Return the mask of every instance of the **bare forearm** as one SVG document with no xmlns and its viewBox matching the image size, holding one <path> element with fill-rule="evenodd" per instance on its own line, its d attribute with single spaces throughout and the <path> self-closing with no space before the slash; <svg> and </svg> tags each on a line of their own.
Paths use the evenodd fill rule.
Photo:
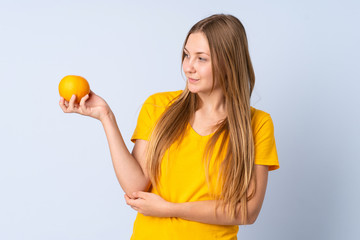
<svg viewBox="0 0 360 240">
<path fill-rule="evenodd" d="M 246 224 L 253 224 L 256 220 L 260 212 L 263 202 L 265 195 L 267 183 L 268 175 L 268 166 L 264 165 L 255 165 L 256 179 L 256 185 L 253 181 L 249 186 L 249 193 L 253 192 L 255 185 L 256 187 L 255 195 L 247 202 L 247 218 L 245 222 L 241 217 L 240 210 L 240 204 L 237 205 L 237 215 L 235 219 L 230 219 L 230 215 L 227 211 L 223 212 L 221 207 L 217 208 L 216 215 L 214 210 L 215 208 L 215 200 L 202 201 L 181 203 L 172 203 L 170 209 L 172 216 L 194 221 L 211 224 L 226 225 L 240 225 L 246 222 Z"/>
<path fill-rule="evenodd" d="M 106 118 L 101 119 L 101 122 L 105 131 L 111 155 L 112 161 L 117 178 L 124 192 L 130 196 L 132 196 L 132 193 L 136 191 L 146 191 L 148 188 L 148 181 L 143 172 L 139 164 L 129 151 L 126 146 L 116 122 L 114 114 L 111 111 Z"/>
<path fill-rule="evenodd" d="M 237 204 L 236 208 L 237 216 L 233 219 L 231 218 L 227 206 L 224 211 L 221 205 L 217 208 L 215 213 L 216 201 L 214 200 L 198 201 L 179 203 L 175 203 L 165 200 L 157 194 L 145 192 L 139 192 L 135 193 L 136 197 L 135 199 L 131 199 L 125 195 L 126 203 L 134 209 L 145 216 L 164 217 L 172 217 L 181 218 L 187 220 L 209 224 L 224 225 L 232 225 L 253 224 L 257 218 L 260 212 L 264 198 L 266 190 L 268 174 L 268 166 L 256 165 L 255 168 L 257 182 L 251 182 L 248 189 L 249 194 L 255 192 L 252 198 L 247 201 L 247 217 L 246 221 L 241 217 L 240 210 L 240 204 Z M 256 185 L 256 191 L 254 190 Z"/>
<path fill-rule="evenodd" d="M 230 218 L 230 214 L 226 211 L 224 212 L 220 206 L 214 212 L 215 206 L 215 200 L 208 200 L 206 201 L 202 201 L 179 203 L 172 203 L 170 210 L 172 216 L 188 220 L 193 221 L 209 224 L 224 225 L 241 225 L 242 221 L 240 215 L 233 219 Z M 249 224 L 253 222 L 250 215 L 248 222 Z M 251 211 L 248 211 L 249 214 Z"/>
<path fill-rule="evenodd" d="M 173 203 L 171 208 L 172 216 L 180 218 L 187 220 L 193 221 L 210 224 L 225 225 L 236 225 L 236 222 L 229 217 L 225 214 L 220 211 L 220 208 L 217 209 L 216 214 L 214 210 L 215 208 L 215 200 L 210 200 L 206 201 L 187 202 L 183 203 Z"/>
</svg>

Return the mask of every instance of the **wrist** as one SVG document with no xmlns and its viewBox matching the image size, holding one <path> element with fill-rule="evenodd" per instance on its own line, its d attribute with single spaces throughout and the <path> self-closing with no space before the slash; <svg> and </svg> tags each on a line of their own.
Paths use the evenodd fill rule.
<svg viewBox="0 0 360 240">
<path fill-rule="evenodd" d="M 109 109 L 99 117 L 99 120 L 104 124 L 106 122 L 110 121 L 115 120 L 115 117 L 112 111 L 110 110 L 112 109 Z"/>
<path fill-rule="evenodd" d="M 178 203 L 168 202 L 168 208 L 167 206 L 168 211 L 167 211 L 169 215 L 168 217 L 180 217 L 178 216 L 179 208 L 181 203 Z"/>
</svg>

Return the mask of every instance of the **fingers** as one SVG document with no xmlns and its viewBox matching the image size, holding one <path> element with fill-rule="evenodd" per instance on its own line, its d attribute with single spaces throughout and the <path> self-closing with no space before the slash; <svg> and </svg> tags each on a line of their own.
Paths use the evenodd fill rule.
<svg viewBox="0 0 360 240">
<path fill-rule="evenodd" d="M 126 202 L 130 199 L 128 195 L 126 193 L 124 196 Z"/>
<path fill-rule="evenodd" d="M 87 107 L 86 109 L 85 102 L 90 98 L 89 94 L 88 94 L 81 98 L 79 105 L 77 102 L 76 104 L 76 95 L 72 95 L 72 96 L 69 102 L 67 101 L 62 97 L 60 97 L 60 101 L 59 104 L 64 113 L 74 113 L 72 112 L 78 113 L 86 113 Z"/>
<path fill-rule="evenodd" d="M 64 113 L 79 112 L 77 111 L 78 107 L 78 104 L 75 103 L 76 99 L 76 95 L 73 95 L 70 100 L 70 102 L 68 102 L 62 97 L 60 97 L 60 101 L 59 104 Z"/>
<path fill-rule="evenodd" d="M 132 199 L 125 195 L 125 200 L 128 206 L 129 205 L 134 206 L 136 203 L 136 199 Z"/>
<path fill-rule="evenodd" d="M 138 192 L 133 192 L 133 196 L 137 198 L 140 198 L 145 199 L 145 197 L 146 197 L 148 193 L 146 192 L 140 191 L 136 191 Z"/>
<path fill-rule="evenodd" d="M 68 110 L 72 112 L 77 108 L 78 108 L 78 105 L 75 103 L 76 99 L 76 95 L 74 95 L 76 94 L 72 95 L 71 100 L 70 98 Z"/>
<path fill-rule="evenodd" d="M 67 113 L 69 112 L 68 108 L 69 106 L 69 102 L 67 101 L 62 97 L 60 97 L 60 99 L 59 104 L 61 108 L 63 111 L 63 112 Z"/>
<path fill-rule="evenodd" d="M 124 194 L 125 200 L 130 199 L 134 199 L 134 200 L 138 198 L 133 198 L 133 196 L 125 194 L 125 196 Z"/>
<path fill-rule="evenodd" d="M 139 212 L 140 209 L 136 207 L 131 206 L 131 208 L 138 212 Z"/>
<path fill-rule="evenodd" d="M 138 206 L 139 202 L 138 203 L 139 199 L 134 199 L 128 198 L 130 197 L 126 194 L 124 195 L 126 202 L 127 206 L 128 205 L 133 209 L 138 212 L 140 212 L 141 208 L 140 210 L 140 206 Z"/>
<path fill-rule="evenodd" d="M 127 205 L 133 206 L 135 207 L 139 207 L 142 203 L 142 202 L 146 200 L 139 198 L 137 198 L 133 199 L 129 197 L 129 196 L 125 194 L 124 197 Z"/>
<path fill-rule="evenodd" d="M 125 194 L 124 197 L 127 204 L 129 205 L 129 201 L 132 200 L 127 196 L 129 195 Z"/>
<path fill-rule="evenodd" d="M 80 104 L 80 108 L 83 113 L 86 112 L 86 108 L 85 103 L 89 98 L 89 94 L 87 94 L 87 95 L 82 98 L 81 97 Z"/>
<path fill-rule="evenodd" d="M 60 97 L 60 99 L 59 104 L 61 108 L 63 111 L 64 112 L 68 111 L 67 110 L 67 106 L 65 104 L 65 99 L 62 97 Z"/>
</svg>

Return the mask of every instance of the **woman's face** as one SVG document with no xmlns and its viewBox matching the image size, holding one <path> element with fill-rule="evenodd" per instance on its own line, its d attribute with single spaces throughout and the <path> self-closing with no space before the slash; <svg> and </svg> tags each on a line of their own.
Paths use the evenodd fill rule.
<svg viewBox="0 0 360 240">
<path fill-rule="evenodd" d="M 209 93 L 211 90 L 213 82 L 213 76 L 212 71 L 210 51 L 207 39 L 203 33 L 199 32 L 190 34 L 185 46 L 184 50 L 183 69 L 187 79 L 187 83 L 189 91 L 193 93 Z"/>
</svg>

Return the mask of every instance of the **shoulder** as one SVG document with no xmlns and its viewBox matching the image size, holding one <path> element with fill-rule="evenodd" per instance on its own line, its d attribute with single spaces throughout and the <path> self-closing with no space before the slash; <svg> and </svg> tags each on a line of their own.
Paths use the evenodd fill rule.
<svg viewBox="0 0 360 240">
<path fill-rule="evenodd" d="M 167 106 L 180 95 L 183 91 L 184 90 L 176 90 L 178 91 L 174 91 L 160 92 L 156 93 L 149 96 L 144 103 L 145 104 L 149 104 L 160 107 L 165 107 Z"/>
<path fill-rule="evenodd" d="M 260 122 L 268 119 L 272 119 L 271 118 L 270 114 L 262 110 L 254 108 L 255 107 L 251 107 L 251 115 L 252 121 L 256 122 Z"/>
<path fill-rule="evenodd" d="M 138 120 L 138 126 L 145 126 L 145 128 L 151 128 L 159 118 L 166 109 L 169 104 L 170 103 L 178 96 L 182 93 L 182 90 L 177 90 L 179 91 L 160 92 L 150 95 L 143 103 L 140 110 Z"/>
<path fill-rule="evenodd" d="M 145 118 L 146 117 L 154 120 L 158 119 L 161 115 L 166 109 L 183 91 L 184 90 L 177 90 L 179 91 L 175 91 L 161 92 L 155 93 L 149 96 L 142 105 L 140 112 L 140 116 L 141 118 Z"/>
<path fill-rule="evenodd" d="M 265 128 L 270 128 L 269 130 L 273 128 L 273 124 L 272 119 L 270 114 L 264 111 L 251 107 L 251 122 L 254 134 L 255 134 L 262 128 L 267 127 Z"/>
</svg>

